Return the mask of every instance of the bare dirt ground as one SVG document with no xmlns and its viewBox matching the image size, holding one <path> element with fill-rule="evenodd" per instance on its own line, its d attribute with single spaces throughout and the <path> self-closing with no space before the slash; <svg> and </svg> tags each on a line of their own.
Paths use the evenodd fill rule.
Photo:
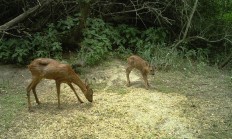
<svg viewBox="0 0 232 139">
<path fill-rule="evenodd" d="M 126 63 L 119 60 L 113 60 L 102 65 L 94 67 L 82 73 L 81 78 L 88 78 L 92 85 L 94 92 L 94 102 L 90 103 L 86 100 L 78 87 L 75 88 L 85 102 L 86 103 L 80 104 L 71 90 L 67 85 L 62 84 L 61 93 L 61 109 L 57 109 L 57 101 L 55 85 L 54 81 L 46 80 L 39 84 L 37 91 L 38 96 L 42 104 L 38 106 L 35 102 L 33 95 L 31 95 L 34 112 L 29 113 L 27 110 L 27 104 L 25 87 L 29 84 L 31 75 L 27 69 L 9 66 L 0 66 L 1 76 L 2 80 L 10 79 L 10 83 L 14 89 L 23 89 L 25 94 L 22 104 L 26 106 L 16 114 L 10 127 L 4 130 L 0 136 L 0 138 L 31 138 L 35 139 L 54 138 L 88 138 L 110 139 L 119 138 L 123 139 L 136 138 L 179 138 L 183 139 L 206 138 L 216 138 L 220 137 L 227 138 L 232 138 L 231 130 L 232 106 L 232 96 L 231 85 L 229 81 L 229 76 L 216 71 L 206 75 L 200 74 L 191 74 L 179 72 L 157 72 L 155 76 L 149 76 L 149 81 L 152 87 L 148 90 L 145 89 L 139 72 L 133 71 L 130 76 L 132 84 L 131 87 L 126 87 L 126 82 L 125 69 Z"/>
</svg>

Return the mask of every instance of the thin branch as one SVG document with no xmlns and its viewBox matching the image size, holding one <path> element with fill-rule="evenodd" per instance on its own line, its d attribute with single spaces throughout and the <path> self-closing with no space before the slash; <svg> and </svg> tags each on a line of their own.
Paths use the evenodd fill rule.
<svg viewBox="0 0 232 139">
<path fill-rule="evenodd" d="M 137 12 L 144 9 L 144 7 L 140 7 L 142 8 L 130 10 L 126 11 L 118 12 L 103 14 L 106 15 L 112 15 L 121 14 L 130 13 Z"/>
<path fill-rule="evenodd" d="M 145 12 L 145 14 L 149 14 L 150 13 L 154 18 L 155 16 L 155 20 L 159 20 L 157 21 L 161 24 L 163 23 L 161 22 L 165 22 L 171 25 L 173 21 L 167 17 L 163 15 L 163 13 L 168 6 L 166 5 L 170 5 L 170 1 L 164 2 L 160 1 L 162 2 L 142 2 L 138 0 L 130 0 L 130 2 L 129 4 L 121 3 L 103 2 L 102 1 L 94 3 L 94 5 L 104 5 L 104 7 L 108 7 L 106 6 L 113 7 L 117 7 L 121 6 L 122 7 L 121 11 L 109 12 L 103 12 L 98 9 L 97 11 L 95 7 L 93 10 L 98 12 L 102 14 L 103 16 L 107 16 L 111 15 L 112 16 L 120 14 L 135 13 L 136 15 L 136 20 L 137 22 L 138 17 L 145 26 L 144 19 L 142 16 Z M 163 5 L 158 7 L 157 5 Z M 104 4 L 99 4 L 99 3 L 103 3 Z M 171 0 L 173 1 L 175 0 Z"/>
<path fill-rule="evenodd" d="M 0 26 L 0 32 L 4 32 L 5 31 L 12 26 L 13 26 L 18 23 L 24 20 L 29 17 L 29 16 L 37 11 L 41 8 L 42 8 L 46 5 L 53 1 L 54 0 L 50 0 L 46 1 L 46 0 L 42 2 L 42 6 L 40 6 L 40 3 L 37 5 L 29 9 L 23 13 L 11 20 L 4 24 Z"/>
<path fill-rule="evenodd" d="M 182 39 L 185 39 L 186 37 L 191 24 L 192 19 L 197 7 L 198 1 L 199 0 L 195 0 L 195 1 L 192 11 L 190 15 L 189 20 L 187 24 L 186 29 L 185 31 Z"/>
<path fill-rule="evenodd" d="M 146 24 L 145 24 L 140 16 L 137 11 L 136 8 L 135 4 L 133 3 L 134 2 L 130 0 L 133 6 L 136 11 L 135 14 L 136 12 L 136 25 L 137 23 L 137 18 L 138 16 L 141 22 L 142 22 L 145 27 L 146 28 L 147 28 Z"/>
<path fill-rule="evenodd" d="M 200 39 L 210 43 L 215 43 L 220 42 L 224 40 L 225 40 L 232 44 L 232 41 L 226 37 L 229 37 L 227 36 L 223 36 L 225 37 L 215 40 L 210 40 L 206 38 L 199 36 L 194 36 L 187 38 L 189 40 Z"/>
<path fill-rule="evenodd" d="M 195 0 L 194 7 L 193 5 L 192 11 L 190 15 L 189 19 L 187 23 L 187 26 L 186 26 L 184 34 L 181 40 L 180 40 L 172 46 L 174 47 L 172 48 L 175 48 L 180 44 L 185 41 L 186 41 L 187 34 L 191 24 L 192 19 L 197 7 L 198 1 L 199 0 Z"/>
</svg>

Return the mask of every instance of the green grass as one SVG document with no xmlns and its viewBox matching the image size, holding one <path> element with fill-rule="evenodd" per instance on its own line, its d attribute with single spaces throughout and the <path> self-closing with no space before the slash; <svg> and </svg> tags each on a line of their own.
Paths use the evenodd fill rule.
<svg viewBox="0 0 232 139">
<path fill-rule="evenodd" d="M 1 115 L 0 122 L 0 134 L 6 130 L 13 124 L 14 120 L 20 112 L 25 106 L 25 92 L 21 91 L 22 90 L 17 90 L 11 89 L 9 82 L 8 82 L 5 81 L 0 84 L 0 111 Z"/>
<path fill-rule="evenodd" d="M 232 105 L 231 101 L 232 93 L 231 95 L 232 86 L 230 80 L 230 74 L 226 71 L 221 71 L 213 67 L 204 66 L 204 67 L 197 68 L 194 70 L 192 69 L 183 71 L 179 71 L 175 70 L 167 72 L 161 71 L 157 73 L 154 80 L 157 90 L 164 93 L 176 93 L 185 95 L 188 99 L 188 101 L 182 103 L 181 106 L 183 110 L 183 115 L 186 117 L 190 117 L 194 119 L 200 123 L 205 126 L 199 127 L 199 132 L 201 133 L 198 138 L 210 138 L 214 139 L 221 138 L 228 139 L 232 137 L 232 133 L 230 132 L 232 129 L 232 111 L 231 113 Z"/>
</svg>

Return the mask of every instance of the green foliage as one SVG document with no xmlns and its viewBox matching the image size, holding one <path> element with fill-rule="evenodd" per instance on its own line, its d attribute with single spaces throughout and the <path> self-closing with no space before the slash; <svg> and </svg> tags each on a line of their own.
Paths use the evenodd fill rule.
<svg viewBox="0 0 232 139">
<path fill-rule="evenodd" d="M 186 59 L 190 61 L 193 60 L 200 62 L 203 62 L 208 63 L 209 61 L 208 54 L 209 56 L 209 51 L 206 47 L 205 49 L 201 48 L 192 49 L 188 48 L 187 44 L 188 45 L 189 44 L 184 43 L 183 44 L 179 46 L 179 54 L 181 55 L 182 59 Z"/>
<path fill-rule="evenodd" d="M 47 27 L 44 31 L 35 33 L 30 37 L 21 38 L 9 39 L 2 39 L 0 42 L 0 62 L 9 63 L 14 63 L 25 64 L 29 62 L 32 59 L 39 57 L 52 57 L 58 59 L 60 59 L 62 54 L 62 49 L 61 44 L 59 38 L 60 35 L 63 35 L 67 33 L 76 25 L 78 25 L 79 21 L 78 19 L 78 15 L 77 13 L 74 17 L 70 17 L 68 16 L 65 20 L 61 20 L 55 25 L 51 23 Z"/>
<path fill-rule="evenodd" d="M 57 34 L 58 32 L 54 29 L 54 25 L 50 24 L 48 28 L 49 29 L 44 32 L 40 32 L 36 33 L 30 38 L 9 39 L 3 40 L 0 43 L 0 62 L 9 63 L 14 63 L 25 64 L 29 62 L 29 60 L 39 57 L 50 57 L 61 58 L 61 54 L 62 50 L 61 44 L 57 38 Z"/>
<path fill-rule="evenodd" d="M 141 30 L 124 24 L 119 25 L 115 27 L 110 24 L 106 23 L 101 19 L 95 18 L 88 18 L 86 23 L 86 27 L 83 33 L 84 38 L 81 43 L 81 48 L 79 52 L 80 58 L 84 60 L 86 64 L 90 65 L 94 65 L 107 58 L 107 56 L 113 52 L 116 55 L 124 58 L 133 53 L 139 55 L 150 62 L 154 62 L 157 66 L 165 69 L 170 68 L 175 68 L 180 67 L 182 62 L 187 63 L 192 67 L 192 60 L 200 61 L 204 63 L 208 63 L 208 58 L 209 50 L 200 48 L 196 49 L 188 49 L 188 44 L 183 43 L 179 48 L 179 50 L 168 48 L 167 43 L 168 32 L 162 28 L 154 28 L 152 27 L 145 30 Z M 79 24 L 79 15 L 77 14 L 73 17 L 68 16 L 65 20 L 61 20 L 55 25 L 50 23 L 47 29 L 42 32 L 38 32 L 34 34 L 29 38 L 16 39 L 12 39 L 4 40 L 0 42 L 0 54 L 1 62 L 16 62 L 21 64 L 25 64 L 30 60 L 39 57 L 52 57 L 57 59 L 61 58 L 62 50 L 61 44 L 59 39 L 60 35 L 65 35 L 71 31 L 75 26 Z"/>
<path fill-rule="evenodd" d="M 10 40 L 2 41 L 0 43 L 0 56 L 1 62 L 11 62 L 24 63 L 24 60 L 28 57 L 26 56 L 30 55 L 30 50 L 33 48 L 30 48 L 30 42 L 28 40 L 20 39 L 8 39 Z"/>
<path fill-rule="evenodd" d="M 228 13 L 226 13 L 219 19 L 221 19 L 230 23 L 232 22 L 232 12 Z"/>
<path fill-rule="evenodd" d="M 137 29 L 133 27 L 129 26 L 125 24 L 120 24 L 122 25 L 118 25 L 115 29 L 118 33 L 117 37 L 115 37 L 115 43 L 118 47 L 116 48 L 120 48 L 118 50 L 118 52 L 122 52 L 120 51 L 125 50 L 126 53 L 135 52 L 136 50 L 136 46 L 140 45 L 142 42 L 142 40 L 140 38 L 140 34 L 141 32 Z M 124 48 L 124 49 L 121 48 L 125 47 Z M 129 50 L 131 51 L 128 51 Z"/>
<path fill-rule="evenodd" d="M 146 30 L 142 32 L 141 37 L 143 39 L 145 40 L 143 41 L 153 44 L 160 44 L 165 43 L 167 35 L 167 34 L 166 30 L 165 30 L 161 28 L 157 28 L 157 29 L 150 27 L 152 28 L 149 28 Z"/>
<path fill-rule="evenodd" d="M 76 14 L 72 17 L 70 16 L 66 16 L 68 17 L 64 20 L 57 21 L 59 22 L 56 24 L 56 29 L 60 31 L 60 32 L 64 34 L 65 33 L 69 32 L 72 28 L 79 24 L 79 14 Z"/>
<path fill-rule="evenodd" d="M 31 45 L 34 51 L 33 52 L 34 57 L 32 58 L 39 57 L 48 57 L 61 58 L 62 50 L 61 44 L 58 39 L 57 36 L 58 33 L 55 28 L 53 24 L 50 24 L 48 30 L 44 33 L 40 33 L 40 32 L 35 34 L 31 40 Z"/>
<path fill-rule="evenodd" d="M 118 31 L 120 38 L 118 38 L 118 40 L 117 44 L 122 45 L 120 46 L 128 47 L 133 49 L 133 47 L 135 47 L 140 40 L 139 38 L 140 34 L 140 31 L 137 29 L 133 27 L 131 27 L 125 24 L 121 24 L 123 25 L 119 25 L 116 29 Z"/>
<path fill-rule="evenodd" d="M 164 29 L 160 28 L 154 29 L 156 28 L 148 28 L 148 29 L 142 32 L 141 35 L 141 40 L 145 40 L 144 41 L 140 41 L 138 45 L 136 47 L 138 53 L 142 56 L 149 61 L 152 61 L 156 50 L 158 45 L 159 46 L 163 47 L 164 45 L 165 47 L 167 33 L 166 32 Z"/>
<path fill-rule="evenodd" d="M 82 42 L 82 47 L 80 53 L 81 57 L 84 59 L 86 63 L 92 65 L 97 63 L 101 60 L 106 58 L 109 53 L 113 50 L 115 54 L 121 57 L 129 56 L 132 52 L 137 53 L 147 60 L 151 61 L 154 56 L 154 52 L 156 48 L 156 46 L 161 44 L 164 45 L 166 38 L 167 34 L 165 30 L 160 28 L 156 29 L 154 28 L 150 28 L 144 31 L 141 31 L 137 29 L 124 24 L 114 27 L 100 19 L 88 19 L 87 23 L 87 27 L 84 32 L 84 39 Z"/>
<path fill-rule="evenodd" d="M 132 53 L 131 49 L 125 48 L 124 46 L 120 45 L 116 50 L 115 52 L 114 50 L 114 55 L 120 57 L 118 58 L 126 59 L 129 55 L 133 54 Z"/>
<path fill-rule="evenodd" d="M 178 68 L 179 64 L 181 64 L 183 62 L 179 55 L 177 50 L 175 49 L 173 50 L 165 46 L 161 45 L 160 45 L 158 46 L 157 46 L 155 51 L 154 52 L 154 56 L 152 61 L 153 61 L 156 67 L 160 70 L 160 69 L 163 70 L 167 70 L 171 68 Z"/>
<path fill-rule="evenodd" d="M 92 65 L 97 63 L 101 60 L 107 57 L 107 55 L 112 48 L 112 43 L 111 39 L 113 38 L 113 28 L 107 24 L 102 21 L 104 20 L 98 19 L 88 19 L 87 22 L 87 27 L 84 32 L 84 41 L 83 39 L 81 46 L 82 44 L 81 53 L 80 51 L 81 56 L 85 60 L 87 64 Z"/>
</svg>

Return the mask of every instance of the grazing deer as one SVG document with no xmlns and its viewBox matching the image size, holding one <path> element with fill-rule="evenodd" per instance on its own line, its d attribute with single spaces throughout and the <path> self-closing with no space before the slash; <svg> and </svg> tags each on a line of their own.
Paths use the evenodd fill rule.
<svg viewBox="0 0 232 139">
<path fill-rule="evenodd" d="M 60 87 L 61 83 L 67 83 L 74 92 L 76 96 L 80 103 L 84 103 L 83 102 L 79 97 L 76 92 L 72 84 L 73 83 L 77 85 L 81 90 L 88 101 L 91 102 L 93 101 L 93 91 L 89 86 L 86 81 L 84 84 L 79 77 L 74 71 L 69 64 L 62 64 L 59 62 L 55 60 L 47 58 L 39 58 L 34 60 L 28 66 L 28 68 L 32 75 L 32 80 L 30 84 L 28 85 L 27 89 L 28 107 L 29 111 L 31 111 L 30 92 L 32 90 L 37 104 L 40 104 L 39 100 L 36 93 L 36 87 L 39 82 L 43 79 L 51 79 L 55 80 L 57 92 L 58 102 L 58 108 L 60 108 Z"/>
<path fill-rule="evenodd" d="M 143 60 L 141 57 L 134 55 L 133 55 L 128 58 L 127 57 L 128 67 L 126 69 L 127 84 L 128 88 L 130 86 L 130 82 L 129 75 L 130 73 L 134 68 L 139 70 L 141 73 L 143 77 L 145 87 L 147 90 L 149 86 L 150 86 L 148 82 L 147 75 L 150 74 L 154 75 L 154 67 L 150 65 L 147 61 Z"/>
</svg>

